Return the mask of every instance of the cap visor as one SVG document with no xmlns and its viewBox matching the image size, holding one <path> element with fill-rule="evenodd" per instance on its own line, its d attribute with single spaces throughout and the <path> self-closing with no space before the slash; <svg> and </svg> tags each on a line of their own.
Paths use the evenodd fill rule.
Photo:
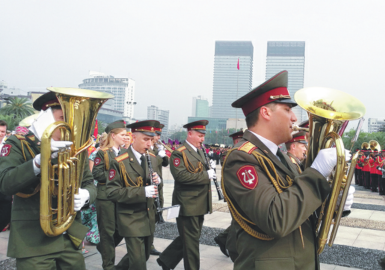
<svg viewBox="0 0 385 270">
<path fill-rule="evenodd" d="M 154 137 L 156 134 L 155 133 L 144 131 L 146 132 L 140 132 L 148 136 Z"/>
<path fill-rule="evenodd" d="M 200 130 L 194 129 L 194 131 L 201 132 L 199 133 L 206 134 L 206 130 Z"/>
<path fill-rule="evenodd" d="M 289 104 L 293 106 L 291 107 L 294 107 L 298 105 L 296 102 L 290 99 L 283 99 L 281 100 L 276 100 L 273 102 L 278 103 Z"/>
</svg>

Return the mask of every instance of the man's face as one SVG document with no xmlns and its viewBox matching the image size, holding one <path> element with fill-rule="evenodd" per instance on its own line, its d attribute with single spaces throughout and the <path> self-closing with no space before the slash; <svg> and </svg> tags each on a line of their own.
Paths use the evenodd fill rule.
<svg viewBox="0 0 385 270">
<path fill-rule="evenodd" d="M 294 113 L 291 108 L 291 105 L 283 104 L 278 102 L 273 108 L 269 108 L 271 112 L 270 123 L 269 128 L 273 131 L 274 137 L 273 143 L 280 144 L 292 140 L 292 127 L 293 123 L 297 121 L 297 119 Z"/>
<path fill-rule="evenodd" d="M 134 133 L 133 134 L 133 141 L 132 145 L 135 150 L 140 153 L 143 154 L 151 147 L 152 143 L 152 138 L 154 137 L 146 135 L 140 132 L 136 132 Z"/>
<path fill-rule="evenodd" d="M 7 126 L 0 126 L 0 140 L 1 142 L 4 138 L 6 134 Z"/>
<path fill-rule="evenodd" d="M 154 139 L 154 144 L 156 144 L 160 138 L 161 136 L 157 134 L 155 135 L 153 141 Z"/>
<path fill-rule="evenodd" d="M 60 109 L 54 109 L 52 112 L 55 122 L 58 121 L 64 121 L 63 111 Z M 52 134 L 52 139 L 56 141 L 58 141 L 62 138 L 61 137 L 60 129 L 56 129 Z"/>
<path fill-rule="evenodd" d="M 190 130 L 192 131 L 188 131 L 187 137 L 187 141 L 194 146 L 194 147 L 199 148 L 201 147 L 201 143 L 203 143 L 205 136 L 205 134 L 199 132 L 194 130 Z"/>
<path fill-rule="evenodd" d="M 233 140 L 233 144 L 235 145 L 242 139 L 240 138 L 235 138 L 237 139 Z"/>
<path fill-rule="evenodd" d="M 289 152 L 293 154 L 295 156 L 300 160 L 302 161 L 303 160 L 307 150 L 307 148 L 305 144 L 297 142 L 296 142 L 291 145 L 291 148 Z"/>
</svg>

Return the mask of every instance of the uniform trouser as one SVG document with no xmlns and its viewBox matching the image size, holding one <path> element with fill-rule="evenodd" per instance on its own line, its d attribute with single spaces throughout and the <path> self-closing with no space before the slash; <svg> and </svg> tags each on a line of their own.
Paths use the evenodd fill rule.
<svg viewBox="0 0 385 270">
<path fill-rule="evenodd" d="M 116 267 L 117 270 L 146 270 L 146 262 L 150 255 L 150 251 L 151 245 L 153 242 L 154 235 L 144 237 L 125 237 L 126 246 L 127 250 L 127 254 L 123 257 Z"/>
<path fill-rule="evenodd" d="M 380 175 L 379 176 L 379 194 L 381 195 L 385 195 L 385 178 L 381 178 L 383 177 Z"/>
<path fill-rule="evenodd" d="M 360 170 L 356 168 L 355 171 L 355 183 L 356 185 L 360 185 L 360 177 L 359 173 L 360 175 Z"/>
<path fill-rule="evenodd" d="M 370 173 L 369 171 L 365 171 L 364 174 L 364 187 L 367 189 L 371 188 L 370 187 Z"/>
<path fill-rule="evenodd" d="M 11 219 L 12 202 L 12 198 L 13 197 L 1 194 L 0 195 L 0 232 L 9 224 Z"/>
<path fill-rule="evenodd" d="M 97 246 L 98 251 L 101 253 L 103 270 L 107 270 L 114 269 L 115 261 L 115 247 L 120 243 L 123 238 L 119 234 L 117 227 L 115 213 L 115 208 L 116 206 L 114 202 L 105 200 L 101 200 L 97 199 L 96 202 L 97 216 L 97 220 L 100 238 L 100 242 Z"/>
<path fill-rule="evenodd" d="M 200 216 L 193 216 L 191 217 L 181 216 L 177 218 L 177 224 L 179 235 L 161 254 L 159 258 L 168 268 L 174 269 L 183 258 L 184 262 L 184 269 L 189 270 L 196 270 L 200 268 L 199 243 L 199 239 L 200 237 L 204 219 L 204 215 Z"/>
<path fill-rule="evenodd" d="M 62 251 L 46 255 L 24 258 L 16 258 L 16 266 L 18 270 L 57 270 L 86 270 L 85 265 L 84 258 L 80 250 L 76 249 L 73 245 L 71 241 L 68 236 L 64 236 L 64 248 Z"/>
<path fill-rule="evenodd" d="M 234 262 L 238 256 L 238 253 L 236 247 L 236 233 L 235 228 L 233 224 L 236 221 L 232 220 L 232 222 L 230 226 L 228 227 L 229 231 L 227 238 L 226 244 L 226 248 L 232 261 Z"/>
<path fill-rule="evenodd" d="M 218 240 L 224 244 L 225 246 L 226 244 L 227 239 L 230 229 L 231 226 L 230 225 L 227 229 L 222 232 L 217 236 Z"/>
<path fill-rule="evenodd" d="M 378 176 L 380 175 L 376 174 L 371 174 L 372 181 L 371 182 L 371 191 L 373 192 L 377 192 L 378 190 Z"/>
</svg>

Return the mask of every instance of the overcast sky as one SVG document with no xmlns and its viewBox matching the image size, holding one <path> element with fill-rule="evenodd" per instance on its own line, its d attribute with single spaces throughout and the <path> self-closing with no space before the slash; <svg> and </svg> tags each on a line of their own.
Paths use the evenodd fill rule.
<svg viewBox="0 0 385 270">
<path fill-rule="evenodd" d="M 335 88 L 349 93 L 361 99 L 367 109 L 366 119 L 370 117 L 385 117 L 383 89 L 385 59 L 384 55 L 385 43 L 385 1 L 326 0 L 322 1 L 269 0 L 261 1 L 196 0 L 192 1 L 132 1 L 124 0 L 85 1 L 1 0 L 0 5 L 0 80 L 6 81 L 9 87 L 16 87 L 25 90 L 44 88 L 51 86 L 76 87 L 87 77 L 90 70 L 100 71 L 116 77 L 130 77 L 136 81 L 136 97 L 135 118 L 146 118 L 147 106 L 156 105 L 161 109 L 170 110 L 170 124 L 184 124 L 191 113 L 192 96 L 202 95 L 209 98 L 211 105 L 215 40 L 252 41 L 254 48 L 254 64 L 253 87 L 265 81 L 266 41 L 306 41 L 305 86 L 321 86 Z"/>
</svg>

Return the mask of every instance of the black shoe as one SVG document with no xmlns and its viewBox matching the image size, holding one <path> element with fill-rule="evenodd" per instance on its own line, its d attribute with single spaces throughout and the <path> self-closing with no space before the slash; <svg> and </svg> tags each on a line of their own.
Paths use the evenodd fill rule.
<svg viewBox="0 0 385 270">
<path fill-rule="evenodd" d="M 172 270 L 166 266 L 160 259 L 159 257 L 157 260 L 158 265 L 162 267 L 162 270 Z"/>
<path fill-rule="evenodd" d="M 158 256 L 162 253 L 160 252 L 154 248 L 152 250 L 151 248 L 150 255 L 154 255 Z"/>
<path fill-rule="evenodd" d="M 219 246 L 221 251 L 225 256 L 229 257 L 229 255 L 226 248 L 224 243 L 221 242 L 217 235 L 214 239 L 214 240 Z"/>
</svg>

